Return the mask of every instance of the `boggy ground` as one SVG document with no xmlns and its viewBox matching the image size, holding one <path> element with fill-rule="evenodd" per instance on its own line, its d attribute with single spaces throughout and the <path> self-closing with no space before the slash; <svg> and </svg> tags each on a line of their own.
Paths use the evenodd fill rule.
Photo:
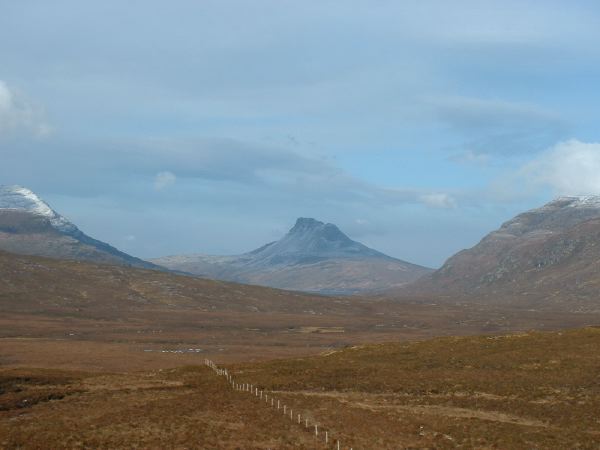
<svg viewBox="0 0 600 450">
<path fill-rule="evenodd" d="M 331 438 L 340 440 L 344 449 L 451 448 L 570 448 L 600 448 L 600 328 L 584 329 L 547 333 L 535 332 L 504 336 L 448 337 L 422 341 L 359 346 L 309 357 L 242 364 L 225 364 L 238 381 L 254 384 L 321 427 L 318 442 L 312 433 L 248 393 L 232 390 L 223 378 L 203 366 L 118 374 L 36 369 L 1 369 L 0 374 L 0 446 L 4 448 L 214 448 L 232 449 L 277 448 L 336 448 L 334 442 L 324 447 L 322 432 L 327 429 Z"/>
</svg>

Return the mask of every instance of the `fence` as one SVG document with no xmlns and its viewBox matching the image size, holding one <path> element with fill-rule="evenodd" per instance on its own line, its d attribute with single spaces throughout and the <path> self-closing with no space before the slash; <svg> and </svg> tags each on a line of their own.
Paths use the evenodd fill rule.
<svg viewBox="0 0 600 450">
<path fill-rule="evenodd" d="M 269 407 L 278 412 L 281 411 L 283 416 L 289 419 L 306 430 L 314 430 L 315 439 L 321 439 L 327 446 L 331 445 L 333 449 L 340 450 L 343 448 L 339 439 L 334 439 L 330 434 L 329 430 L 323 427 L 319 428 L 318 424 L 310 423 L 308 417 L 303 417 L 299 412 L 294 416 L 293 408 L 289 407 L 278 399 L 276 399 L 273 393 L 269 391 L 261 390 L 252 384 L 246 383 L 238 383 L 228 371 L 219 367 L 211 360 L 205 358 L 204 364 L 209 367 L 219 376 L 225 377 L 230 387 L 236 391 L 245 392 L 255 397 L 257 401 L 263 402 Z M 353 450 L 351 446 L 349 450 Z"/>
</svg>

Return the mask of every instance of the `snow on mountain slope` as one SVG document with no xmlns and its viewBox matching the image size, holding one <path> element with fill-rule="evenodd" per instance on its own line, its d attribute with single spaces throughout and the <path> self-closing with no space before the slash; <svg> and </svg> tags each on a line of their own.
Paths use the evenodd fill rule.
<svg viewBox="0 0 600 450">
<path fill-rule="evenodd" d="M 50 208 L 48 204 L 41 199 L 29 189 L 15 185 L 10 186 L 0 186 L 0 209 L 7 210 L 25 211 L 48 219 L 53 227 L 60 231 L 67 233 L 74 232 L 78 229 L 65 218 L 60 215 Z"/>
</svg>

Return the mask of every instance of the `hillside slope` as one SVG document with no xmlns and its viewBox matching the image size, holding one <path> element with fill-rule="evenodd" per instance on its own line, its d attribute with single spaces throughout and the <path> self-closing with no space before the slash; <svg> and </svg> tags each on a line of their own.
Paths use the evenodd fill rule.
<svg viewBox="0 0 600 450">
<path fill-rule="evenodd" d="M 0 186 L 0 250 L 27 255 L 35 255 L 63 259 L 68 259 L 88 261 L 99 263 L 124 265 L 152 269 L 163 269 L 156 265 L 124 253 L 106 243 L 92 238 L 81 231 L 72 223 L 56 212 L 46 203 L 30 190 L 19 186 Z"/>
<path fill-rule="evenodd" d="M 600 310 L 598 295 L 600 291 L 600 197 L 562 197 L 539 208 L 520 214 L 483 238 L 481 242 L 471 249 L 464 250 L 451 257 L 440 269 L 409 286 L 407 292 L 441 296 L 467 296 L 491 301 L 518 304 L 525 306 L 557 306 L 572 310 Z"/>
<path fill-rule="evenodd" d="M 18 255 L 0 251 L 0 311 L 47 313 L 53 311 L 66 313 L 70 311 L 102 312 L 117 316 L 133 311 L 149 311 L 160 308 L 176 311 L 188 309 L 219 311 L 236 311 L 301 312 L 312 307 L 321 312 L 344 309 L 331 299 L 257 286 L 250 286 L 173 274 L 165 272 L 120 266 Z"/>
</svg>

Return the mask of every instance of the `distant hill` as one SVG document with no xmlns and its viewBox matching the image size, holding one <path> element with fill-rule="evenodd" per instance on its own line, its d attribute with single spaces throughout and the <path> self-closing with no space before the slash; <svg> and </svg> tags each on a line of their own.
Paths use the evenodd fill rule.
<svg viewBox="0 0 600 450">
<path fill-rule="evenodd" d="M 0 314 L 11 312 L 57 315 L 75 314 L 95 320 L 99 317 L 109 317 L 121 320 L 134 317 L 137 322 L 147 320 L 166 326 L 162 321 L 167 314 L 189 311 L 227 314 L 232 313 L 254 314 L 262 312 L 268 313 L 299 314 L 307 321 L 314 321 L 317 315 L 339 314 L 366 317 L 370 310 L 370 301 L 349 302 L 344 299 L 335 302 L 330 298 L 309 294 L 200 278 L 169 272 L 122 266 L 8 253 L 0 250 Z M 192 327 L 196 332 L 203 327 L 179 316 L 175 328 Z M 225 320 L 222 315 L 219 321 L 227 322 L 232 316 Z"/>
<path fill-rule="evenodd" d="M 129 255 L 105 243 L 88 236 L 65 218 L 56 212 L 45 202 L 29 189 L 18 186 L 0 186 L 0 250 L 27 255 L 34 255 L 65 259 L 82 260 L 100 263 L 124 265 L 152 269 L 162 269 L 154 264 Z"/>
<path fill-rule="evenodd" d="M 165 267 L 210 278 L 295 290 L 328 294 L 348 294 L 372 292 L 401 286 L 430 272 L 430 269 L 393 258 L 350 239 L 333 224 L 321 222 L 311 218 L 299 218 L 294 226 L 284 237 L 245 254 L 233 256 L 215 256 L 199 254 L 162 257 L 150 261 Z"/>
<path fill-rule="evenodd" d="M 600 202 L 600 196 L 561 197 L 539 208 L 528 211 L 513 218 L 485 237 L 475 247 L 460 252 L 453 256 L 438 270 L 417 281 L 401 292 L 406 293 L 445 296 L 469 296 L 474 299 L 533 306 L 558 306 L 572 310 L 600 310 Z"/>
</svg>

